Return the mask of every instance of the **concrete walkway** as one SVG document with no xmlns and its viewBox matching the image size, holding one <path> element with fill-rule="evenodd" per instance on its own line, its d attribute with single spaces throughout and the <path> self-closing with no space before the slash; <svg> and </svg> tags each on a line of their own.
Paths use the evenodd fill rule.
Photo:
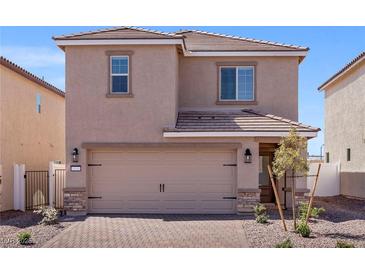
<svg viewBox="0 0 365 274">
<path fill-rule="evenodd" d="M 46 243 L 43 247 L 72 247 L 76 248 L 83 247 L 94 247 L 98 248 L 111 247 L 127 247 L 132 248 L 139 247 L 143 248 L 154 247 L 204 247 L 249 247 L 243 227 L 242 217 L 235 215 L 139 215 L 90 215 L 83 221 L 78 222 L 68 228 Z"/>
</svg>

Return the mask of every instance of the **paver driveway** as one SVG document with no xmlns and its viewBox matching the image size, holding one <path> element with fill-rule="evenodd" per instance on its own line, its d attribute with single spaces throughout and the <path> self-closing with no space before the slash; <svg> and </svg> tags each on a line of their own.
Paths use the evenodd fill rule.
<svg viewBox="0 0 365 274">
<path fill-rule="evenodd" d="M 248 247 L 245 232 L 242 225 L 242 217 L 235 215 L 104 215 L 100 216 L 94 215 L 90 215 L 83 221 L 79 222 L 62 232 L 54 238 L 47 242 L 43 247 Z"/>
</svg>

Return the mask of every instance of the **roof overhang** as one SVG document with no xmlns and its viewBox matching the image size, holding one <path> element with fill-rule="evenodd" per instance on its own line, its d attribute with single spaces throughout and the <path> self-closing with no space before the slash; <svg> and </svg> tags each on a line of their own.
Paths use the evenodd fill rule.
<svg viewBox="0 0 365 274">
<path fill-rule="evenodd" d="M 353 69 L 363 61 L 365 60 L 365 52 L 364 52 L 357 57 L 358 59 L 356 60 L 351 62 L 347 65 L 345 67 L 330 78 L 320 86 L 318 88 L 319 91 L 323 91 L 330 85 L 335 82 L 340 78 Z"/>
<path fill-rule="evenodd" d="M 184 40 L 175 38 L 169 39 L 160 38 L 158 39 L 63 39 L 65 40 L 59 39 L 55 39 L 56 45 L 62 48 L 66 46 L 86 46 L 109 45 L 182 45 Z"/>
<path fill-rule="evenodd" d="M 205 57 L 228 56 L 226 57 L 233 56 L 293 56 L 304 57 L 307 55 L 307 51 L 188 51 L 186 55 L 187 56 L 193 57 L 197 56 L 201 57 Z"/>
<path fill-rule="evenodd" d="M 279 131 L 271 132 L 259 132 L 252 131 L 248 132 L 165 132 L 163 133 L 163 137 L 170 138 L 175 138 L 198 137 L 284 137 L 289 135 L 289 132 L 285 131 L 286 132 L 277 132 Z M 317 132 L 307 131 L 309 132 L 302 132 L 298 131 L 297 134 L 300 136 L 308 138 L 312 138 L 317 137 Z"/>
<path fill-rule="evenodd" d="M 183 39 L 179 38 L 175 38 L 141 39 L 60 39 L 56 38 L 55 41 L 56 45 L 62 49 L 66 46 L 90 46 L 113 45 L 180 45 L 183 51 L 184 56 L 189 57 L 218 57 L 225 56 L 229 57 L 240 56 L 290 56 L 304 57 L 308 54 L 306 50 L 290 51 L 191 51 L 187 50 Z"/>
</svg>

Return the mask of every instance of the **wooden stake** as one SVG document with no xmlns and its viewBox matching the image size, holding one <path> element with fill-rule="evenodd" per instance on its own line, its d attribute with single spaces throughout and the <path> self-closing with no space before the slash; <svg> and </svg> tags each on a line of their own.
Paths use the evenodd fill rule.
<svg viewBox="0 0 365 274">
<path fill-rule="evenodd" d="M 292 206 L 293 222 L 294 230 L 295 232 L 297 228 L 296 221 L 296 195 L 295 197 L 296 192 L 296 188 L 295 173 L 293 169 L 292 171 L 292 183 L 291 192 L 292 202 Z"/>
<path fill-rule="evenodd" d="M 310 216 L 312 206 L 314 198 L 315 191 L 317 186 L 319 175 L 321 167 L 321 163 L 319 163 L 317 172 L 315 182 L 313 186 L 309 203 L 307 212 L 306 217 L 305 223 L 307 224 L 308 220 Z"/>
<path fill-rule="evenodd" d="M 287 229 L 285 221 L 282 210 L 280 203 L 279 195 L 278 194 L 275 183 L 273 178 L 272 171 L 270 165 L 267 166 L 271 182 L 272 186 L 272 187 L 274 191 L 276 202 L 279 212 L 282 222 L 283 222 L 284 230 L 287 231 Z"/>
</svg>

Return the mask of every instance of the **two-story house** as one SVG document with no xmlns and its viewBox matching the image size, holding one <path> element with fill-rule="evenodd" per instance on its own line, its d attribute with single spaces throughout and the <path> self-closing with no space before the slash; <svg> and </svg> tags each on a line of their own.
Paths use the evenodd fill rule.
<svg viewBox="0 0 365 274">
<path fill-rule="evenodd" d="M 324 134 L 325 140 L 325 161 L 331 163 L 338 163 L 340 170 L 340 194 L 347 196 L 361 198 L 365 199 L 365 52 L 362 52 L 318 88 L 319 90 L 324 91 L 325 101 L 325 130 Z"/>
<path fill-rule="evenodd" d="M 0 56 L 0 211 L 4 211 L 14 209 L 14 164 L 25 164 L 27 171 L 44 170 L 48 170 L 49 162 L 55 160 L 65 161 L 65 96 L 64 92 L 47 82 L 2 56 Z M 36 187 L 40 187 L 40 182 Z"/>
<path fill-rule="evenodd" d="M 300 135 L 310 138 L 315 137 L 319 129 L 298 123 L 298 66 L 307 54 L 308 48 L 197 31 L 182 31 L 175 33 L 166 33 L 138 28 L 122 27 L 111 29 L 54 37 L 56 43 L 66 54 L 66 128 L 67 180 L 65 192 L 65 205 L 68 212 L 76 214 L 97 213 L 233 213 L 250 210 L 257 201 L 272 202 L 273 197 L 266 167 L 272 160 L 273 152 L 281 137 L 287 135 L 290 128 L 295 127 Z M 303 190 L 306 185 L 298 185 Z"/>
</svg>

